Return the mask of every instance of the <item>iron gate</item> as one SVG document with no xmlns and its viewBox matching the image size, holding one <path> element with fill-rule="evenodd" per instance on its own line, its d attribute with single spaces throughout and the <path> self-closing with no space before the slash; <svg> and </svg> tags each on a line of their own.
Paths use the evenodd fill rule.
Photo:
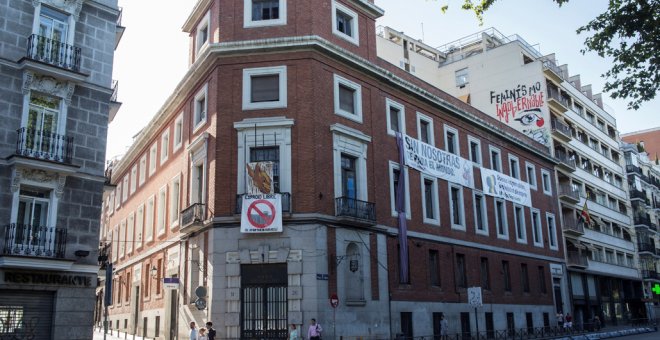
<svg viewBox="0 0 660 340">
<path fill-rule="evenodd" d="M 271 264 L 241 265 L 241 339 L 287 339 L 288 331 L 287 288 L 287 266 L 285 262 L 281 264 Z"/>
</svg>

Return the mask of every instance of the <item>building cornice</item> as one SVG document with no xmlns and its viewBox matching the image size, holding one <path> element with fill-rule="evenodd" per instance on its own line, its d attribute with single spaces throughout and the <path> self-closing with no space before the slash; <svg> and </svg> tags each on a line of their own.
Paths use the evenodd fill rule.
<svg viewBox="0 0 660 340">
<path fill-rule="evenodd" d="M 384 15 L 384 10 L 373 3 L 365 0 L 348 0 L 350 3 L 358 7 L 366 12 L 375 18 L 378 18 Z"/>
<path fill-rule="evenodd" d="M 113 173 L 121 176 L 138 152 L 142 150 L 160 128 L 163 122 L 169 119 L 176 114 L 175 110 L 188 96 L 183 94 L 208 75 L 207 71 L 213 67 L 217 58 L 253 53 L 261 54 L 297 50 L 316 50 L 353 67 L 392 86 L 407 92 L 455 117 L 470 123 L 519 147 L 554 165 L 558 163 L 548 151 L 532 145 L 527 141 L 512 135 L 512 130 L 506 130 L 498 127 L 484 119 L 462 109 L 442 98 L 396 75 L 384 68 L 373 64 L 369 61 L 334 44 L 318 35 L 311 36 L 301 36 L 217 43 L 211 44 L 203 50 L 199 57 L 191 66 L 165 103 L 143 130 L 135 143 L 115 167 Z"/>
<path fill-rule="evenodd" d="M 206 13 L 207 8 L 210 6 L 213 0 L 199 0 L 195 5 L 191 12 L 191 13 L 182 26 L 182 30 L 185 32 L 190 33 L 193 31 L 197 24 Z"/>
</svg>

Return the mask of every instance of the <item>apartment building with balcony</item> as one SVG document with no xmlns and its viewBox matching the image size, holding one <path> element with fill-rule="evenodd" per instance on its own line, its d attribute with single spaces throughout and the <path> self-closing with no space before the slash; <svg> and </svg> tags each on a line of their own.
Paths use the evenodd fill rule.
<svg viewBox="0 0 660 340">
<path fill-rule="evenodd" d="M 660 313 L 660 300 L 657 294 L 653 293 L 652 289 L 655 284 L 660 283 L 660 171 L 660 167 L 650 158 L 643 145 L 629 144 L 622 141 L 621 148 L 624 156 L 633 215 L 633 221 L 637 237 L 636 245 L 640 272 L 644 283 L 644 292 L 651 317 L 657 317 Z"/>
<path fill-rule="evenodd" d="M 436 48 L 431 47 L 388 27 L 381 27 L 378 33 L 378 44 L 380 56 L 407 72 L 439 88 L 482 111 L 487 115 L 545 145 L 558 162 L 554 172 L 561 209 L 561 221 L 566 249 L 566 267 L 569 273 L 570 291 L 570 304 L 563 306 L 563 312 L 574 314 L 576 323 L 589 322 L 597 314 L 607 325 L 628 318 L 644 317 L 638 310 L 643 307 L 640 278 L 635 262 L 635 239 L 624 165 L 619 148 L 619 140 L 615 119 L 603 108 L 601 95 L 592 93 L 591 85 L 582 85 L 579 75 L 569 76 L 568 65 L 557 66 L 554 54 L 542 55 L 518 35 L 506 36 L 491 28 Z M 585 205 L 592 218 L 588 226 L 581 222 L 580 217 Z"/>
<path fill-rule="evenodd" d="M 91 339 L 97 272 L 97 257 L 99 220 L 104 179 L 105 148 L 110 105 L 114 48 L 119 41 L 118 9 L 116 0 L 15 0 L 0 3 L 2 33 L 0 37 L 0 168 L 0 318 L 0 338 Z"/>
<path fill-rule="evenodd" d="M 385 13 L 372 2 L 363 0 L 262 1 L 250 0 L 200 0 L 182 27 L 191 36 L 190 70 L 123 157 L 114 165 L 105 203 L 103 238 L 108 241 L 113 267 L 113 298 L 109 317 L 113 327 L 150 338 L 167 339 L 186 336 L 191 320 L 200 325 L 212 320 L 220 338 L 286 338 L 288 325 L 304 326 L 315 317 L 324 328 L 324 336 L 390 338 L 400 333 L 409 336 L 437 335 L 441 312 L 448 318 L 452 333 L 475 333 L 478 322 L 482 331 L 540 327 L 555 324 L 555 302 L 569 298 L 556 280 L 565 280 L 557 193 L 552 172 L 556 163 L 545 147 L 378 57 L 375 19 Z M 434 169 L 447 171 L 447 176 L 435 176 L 400 163 L 396 133 L 404 133 L 409 141 L 446 161 Z M 270 162 L 273 170 L 271 185 L 281 208 L 248 201 L 248 184 L 254 162 Z M 482 184 L 481 172 L 488 172 L 487 181 L 505 180 L 520 188 L 526 199 L 513 203 Z M 482 286 L 484 299 L 477 320 L 467 300 L 468 287 Z M 282 228 L 271 233 L 255 232 L 259 225 L 273 225 L 274 215 L 281 215 Z M 399 220 L 406 221 L 408 238 L 399 243 Z M 340 301 L 334 310 L 329 301 L 335 293 Z M 397 210 L 395 196 L 405 200 Z M 408 264 L 408 276 L 398 273 Z M 253 227 L 244 228 L 246 218 Z M 399 182 L 405 187 L 398 195 Z"/>
</svg>

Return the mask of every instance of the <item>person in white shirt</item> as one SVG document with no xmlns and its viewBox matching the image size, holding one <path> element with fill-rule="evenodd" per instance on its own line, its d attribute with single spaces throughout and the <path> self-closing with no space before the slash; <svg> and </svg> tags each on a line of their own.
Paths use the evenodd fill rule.
<svg viewBox="0 0 660 340">
<path fill-rule="evenodd" d="M 195 322 L 191 322 L 190 325 L 190 336 L 189 340 L 198 340 L 198 330 L 197 330 Z"/>
</svg>

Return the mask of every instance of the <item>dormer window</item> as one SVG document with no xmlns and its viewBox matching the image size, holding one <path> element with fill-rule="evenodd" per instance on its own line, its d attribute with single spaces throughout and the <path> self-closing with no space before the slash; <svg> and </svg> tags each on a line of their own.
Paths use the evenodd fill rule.
<svg viewBox="0 0 660 340">
<path fill-rule="evenodd" d="M 258 27 L 276 25 L 286 25 L 286 0 L 244 0 L 244 28 L 254 27 Z"/>
</svg>

